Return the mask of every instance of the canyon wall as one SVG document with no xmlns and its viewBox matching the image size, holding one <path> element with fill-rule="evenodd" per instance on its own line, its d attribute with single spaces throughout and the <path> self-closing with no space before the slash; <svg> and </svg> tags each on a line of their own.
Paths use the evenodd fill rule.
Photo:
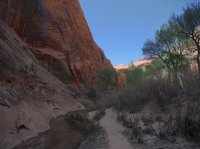
<svg viewBox="0 0 200 149">
<path fill-rule="evenodd" d="M 102 50 L 94 41 L 86 21 L 78 0 L 1 0 L 0 5 L 0 91 L 0 148 L 6 149 L 22 142 L 22 141 L 34 136 L 43 131 L 49 129 L 49 123 L 53 118 L 71 111 L 83 109 L 85 107 L 80 103 L 88 102 L 80 91 L 83 87 L 83 83 L 85 80 L 94 85 L 97 72 L 102 68 L 107 67 L 113 69 L 111 63 L 105 56 Z M 58 79 L 62 71 L 67 70 L 71 73 L 69 82 L 63 83 Z"/>
<path fill-rule="evenodd" d="M 72 76 L 71 80 L 80 88 L 83 81 L 87 80 L 91 83 L 95 81 L 96 72 L 103 67 L 107 67 L 112 68 L 110 61 L 106 58 L 103 52 L 94 41 L 86 21 L 78 0 L 1 0 L 0 5 L 0 18 L 16 31 L 16 32 L 30 48 L 37 58 L 47 70 L 57 77 L 62 70 L 67 69 L 71 72 Z"/>
<path fill-rule="evenodd" d="M 65 114 L 70 111 L 79 110 L 85 108 L 78 102 L 82 99 L 78 95 L 65 85 L 45 69 L 43 68 L 27 46 L 15 33 L 11 28 L 1 21 L 0 22 L 0 90 L 0 149 L 8 149 L 19 143 L 22 141 L 27 139 L 38 134 L 38 133 L 49 129 L 49 122 L 54 118 L 60 115 Z"/>
</svg>

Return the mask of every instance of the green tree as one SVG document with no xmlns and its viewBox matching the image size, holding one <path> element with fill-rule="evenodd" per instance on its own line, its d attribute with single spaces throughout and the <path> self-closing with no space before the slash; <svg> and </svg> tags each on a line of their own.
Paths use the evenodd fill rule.
<svg viewBox="0 0 200 149">
<path fill-rule="evenodd" d="M 163 64 L 159 59 L 157 59 L 153 61 L 151 65 L 146 66 L 145 75 L 147 78 L 157 79 L 161 78 L 164 74 L 164 73 L 163 71 L 165 66 Z"/>
<path fill-rule="evenodd" d="M 129 72 L 128 73 L 126 77 L 126 83 L 129 85 L 136 85 L 142 81 L 145 77 L 145 68 L 137 67 L 139 68 L 136 68 L 133 70 Z"/>
<path fill-rule="evenodd" d="M 106 96 L 107 91 L 111 88 L 111 89 L 118 86 L 117 85 L 116 79 L 117 75 L 118 75 L 116 71 L 110 68 L 104 68 L 102 69 L 101 70 L 97 72 L 97 85 L 100 91 L 102 91 Z"/>
<path fill-rule="evenodd" d="M 92 86 L 89 82 L 88 79 L 84 79 L 83 82 L 83 83 L 87 97 L 92 100 L 96 99 L 97 97 L 97 93 L 96 86 Z"/>
<path fill-rule="evenodd" d="M 178 74 L 180 71 L 182 69 L 186 67 L 188 63 L 186 55 L 187 44 L 187 40 L 182 36 L 179 34 L 177 34 L 176 29 L 171 26 L 167 24 L 164 24 L 156 33 L 156 38 L 155 42 L 148 40 L 144 45 L 143 50 L 142 48 L 143 52 L 144 55 L 152 57 L 156 59 L 158 58 L 163 64 L 163 68 L 171 75 L 171 73 L 173 77 L 172 78 L 177 84 L 178 82 Z"/>
<path fill-rule="evenodd" d="M 178 73 L 180 73 L 183 69 L 187 68 L 188 64 L 187 54 L 188 50 L 188 40 L 183 36 L 180 34 L 178 34 L 176 28 L 174 28 L 174 25 L 172 25 L 164 24 L 159 31 L 157 31 L 156 35 L 156 39 L 164 48 L 164 58 L 167 65 L 168 70 L 172 73 L 173 77 L 177 84 L 178 78 Z"/>
<path fill-rule="evenodd" d="M 199 76 L 200 74 L 200 2 L 196 3 L 194 3 L 190 5 L 184 9 L 184 13 L 181 15 L 173 15 L 169 21 L 170 24 L 176 28 L 177 33 L 181 34 L 190 39 L 192 40 L 195 46 L 195 51 L 197 51 L 197 56 L 196 61 L 197 61 Z"/>
</svg>

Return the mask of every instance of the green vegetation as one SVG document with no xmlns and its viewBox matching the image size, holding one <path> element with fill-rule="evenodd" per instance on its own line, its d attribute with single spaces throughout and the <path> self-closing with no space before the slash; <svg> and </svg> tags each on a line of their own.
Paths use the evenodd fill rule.
<svg viewBox="0 0 200 149">
<path fill-rule="evenodd" d="M 109 92 L 117 88 L 118 87 L 117 80 L 117 75 L 118 75 L 116 71 L 110 68 L 103 68 L 98 71 L 96 76 L 97 76 L 96 84 L 95 85 L 91 85 L 88 81 L 89 80 L 85 79 L 83 84 L 86 91 L 86 94 L 88 98 L 96 102 L 96 101 L 101 99 L 101 98 L 106 96 Z"/>
<path fill-rule="evenodd" d="M 97 91 L 96 86 L 89 85 L 91 84 L 89 82 L 86 78 L 83 82 L 84 87 L 85 89 L 85 93 L 87 97 L 91 100 L 95 101 L 95 100 L 97 97 Z"/>
<path fill-rule="evenodd" d="M 200 23 L 200 3 L 198 2 L 199 3 L 194 3 L 190 5 L 184 9 L 184 13 L 180 15 L 174 15 L 170 18 L 169 23 L 173 28 L 175 28 L 176 33 L 182 36 L 183 36 L 188 39 L 193 43 L 194 49 L 192 50 L 197 51 L 197 56 L 196 60 L 197 62 L 199 75 L 200 73 L 200 27 L 199 29 Z"/>
<path fill-rule="evenodd" d="M 115 101 L 119 103 L 117 107 L 120 111 L 129 111 L 135 113 L 142 111 L 142 109 L 150 104 L 154 106 L 154 114 L 161 112 L 167 115 L 170 119 L 162 119 L 163 127 L 159 130 L 159 134 L 156 134 L 152 126 L 155 121 L 153 118 L 149 118 L 148 123 L 145 130 L 141 130 L 134 122 L 126 118 L 126 115 L 122 115 L 121 119 L 125 125 L 133 131 L 133 136 L 144 133 L 148 133 L 156 135 L 161 139 L 166 139 L 172 141 L 179 135 L 185 136 L 185 137 L 196 141 L 200 141 L 200 130 L 198 126 L 200 122 L 199 104 L 200 90 L 199 91 L 200 78 L 199 73 L 200 75 L 200 3 L 195 3 L 184 9 L 184 13 L 178 16 L 173 15 L 166 24 L 162 25 L 155 35 L 155 39 L 146 41 L 142 50 L 144 55 L 153 59 L 154 59 L 154 63 L 150 66 L 146 67 L 146 69 L 142 68 L 138 68 L 130 72 L 127 76 L 127 84 L 137 84 L 131 87 L 129 86 L 122 92 L 118 96 Z M 198 73 L 191 71 L 192 56 L 195 51 L 197 52 L 196 60 L 198 67 Z M 178 114 L 172 113 L 174 112 L 180 113 Z"/>
<path fill-rule="evenodd" d="M 67 83 L 68 83 L 71 77 L 71 73 L 69 69 L 66 68 L 66 69 L 61 70 L 59 74 L 59 77 L 58 77 L 62 82 Z"/>
<path fill-rule="evenodd" d="M 200 22 L 200 3 L 196 3 L 187 7 L 182 14 L 178 16 L 174 15 L 169 19 L 168 23 L 164 24 L 155 34 L 155 39 L 146 41 L 142 49 L 145 56 L 154 59 L 153 63 L 149 66 L 134 68 L 126 76 L 127 87 L 114 95 L 106 96 L 102 99 L 98 101 L 98 104 L 104 107 L 114 106 L 119 112 L 124 112 L 125 114 L 119 115 L 118 117 L 129 130 L 130 128 L 134 139 L 145 133 L 155 135 L 160 139 L 166 139 L 173 142 L 177 136 L 183 136 L 194 141 L 200 141 L 200 131 L 199 127 L 200 121 L 199 105 L 200 95 Z M 145 124 L 145 130 L 141 130 L 137 125 L 138 120 L 127 119 L 126 113 L 139 113 L 149 106 L 151 106 L 152 117 L 144 118 L 142 120 Z M 115 73 L 105 70 L 101 70 L 98 75 L 98 84 L 105 93 L 112 84 L 111 80 L 115 77 Z M 157 135 L 151 126 L 157 121 L 162 122 L 163 127 L 161 127 Z M 194 51 L 197 53 L 196 60 L 198 66 L 197 71 L 191 69 L 191 65 L 193 62 Z M 161 113 L 166 115 L 167 119 L 159 118 Z"/>
<path fill-rule="evenodd" d="M 136 69 L 129 72 L 128 73 L 126 79 L 126 83 L 129 85 L 136 85 L 142 81 L 144 79 L 145 75 L 145 68 L 136 68 Z"/>
<path fill-rule="evenodd" d="M 115 70 L 108 68 L 105 68 L 101 69 L 101 70 L 97 72 L 97 86 L 98 90 L 102 92 L 102 93 L 106 95 L 108 91 L 109 90 L 117 87 L 117 83 L 116 80 L 117 76 L 117 72 Z"/>
<path fill-rule="evenodd" d="M 175 29 L 169 25 L 165 24 L 165 26 L 164 24 L 158 32 L 157 30 L 155 42 L 149 40 L 144 44 L 143 51 L 144 55 L 149 56 L 160 61 L 163 69 L 164 69 L 168 72 L 170 80 L 176 82 L 177 85 L 181 74 L 181 72 L 188 68 L 189 64 L 189 62 L 187 57 L 189 50 L 187 47 L 188 44 L 188 40 L 184 38 L 175 32 Z"/>
</svg>

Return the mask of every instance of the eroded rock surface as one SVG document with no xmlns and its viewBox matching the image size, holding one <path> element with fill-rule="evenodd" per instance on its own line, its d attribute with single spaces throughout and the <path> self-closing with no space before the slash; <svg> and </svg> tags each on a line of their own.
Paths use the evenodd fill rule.
<svg viewBox="0 0 200 149">
<path fill-rule="evenodd" d="M 109 60 L 107 60 L 103 52 L 94 41 L 91 34 L 81 8 L 78 0 L 1 0 L 0 5 L 0 18 L 3 20 L 16 31 L 19 36 L 28 44 L 37 58 L 43 65 L 46 69 L 56 76 L 58 76 L 60 71 L 67 68 L 71 71 L 72 75 L 72 82 L 75 83 L 80 88 L 83 81 L 87 79 L 90 83 L 95 81 L 96 72 L 103 67 L 108 67 L 113 68 Z"/>
<path fill-rule="evenodd" d="M 76 110 L 84 108 L 77 100 L 79 99 L 77 95 L 73 92 L 50 73 L 47 70 L 40 66 L 39 62 L 19 37 L 15 34 L 13 30 L 1 21 L 0 22 L 0 148 L 5 149 L 10 148 L 17 144 L 21 143 L 21 141 L 38 134 L 38 133 L 48 129 L 50 120 L 53 118 L 66 113 L 69 111 Z"/>
</svg>

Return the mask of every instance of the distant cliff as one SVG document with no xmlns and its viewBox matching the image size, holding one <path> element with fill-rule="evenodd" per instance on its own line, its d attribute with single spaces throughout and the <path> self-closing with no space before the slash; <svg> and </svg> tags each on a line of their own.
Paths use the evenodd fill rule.
<svg viewBox="0 0 200 149">
<path fill-rule="evenodd" d="M 82 82 L 87 79 L 91 83 L 95 81 L 95 77 L 96 73 L 100 68 L 104 67 L 108 67 L 112 68 L 110 61 L 106 58 L 103 52 L 94 41 L 92 37 L 91 33 L 89 29 L 78 0 L 1 0 L 0 5 L 0 18 L 4 21 L 16 31 L 18 35 L 22 38 L 24 42 L 28 44 L 37 58 L 47 70 L 56 76 L 64 69 L 69 69 L 72 75 L 72 83 L 76 83 L 76 86 L 80 87 Z"/>
<path fill-rule="evenodd" d="M 129 64 L 122 64 L 114 66 L 114 67 L 122 77 L 125 80 L 127 73 L 134 69 L 135 68 L 140 67 L 144 67 L 152 64 L 153 63 L 153 59 L 151 58 L 142 58 L 136 61 L 134 61 Z"/>
</svg>

